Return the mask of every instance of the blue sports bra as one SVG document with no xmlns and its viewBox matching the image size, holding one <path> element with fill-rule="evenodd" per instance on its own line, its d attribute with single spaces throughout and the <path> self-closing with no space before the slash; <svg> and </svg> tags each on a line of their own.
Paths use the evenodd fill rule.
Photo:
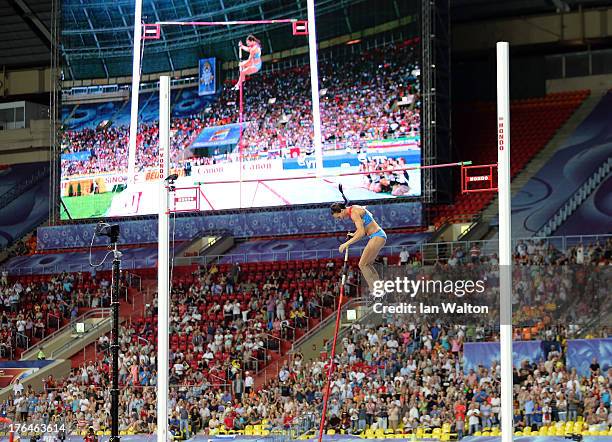
<svg viewBox="0 0 612 442">
<path fill-rule="evenodd" d="M 373 222 L 374 220 L 372 215 L 368 210 L 364 208 L 364 213 L 362 216 L 364 226 L 366 226 Z M 348 208 L 349 216 L 351 215 L 353 206 L 351 206 Z"/>
</svg>

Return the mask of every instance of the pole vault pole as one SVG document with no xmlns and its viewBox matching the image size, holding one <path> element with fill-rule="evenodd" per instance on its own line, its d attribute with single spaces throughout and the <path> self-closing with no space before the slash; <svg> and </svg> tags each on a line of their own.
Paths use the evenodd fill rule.
<svg viewBox="0 0 612 442">
<path fill-rule="evenodd" d="M 331 381 L 334 371 L 334 362 L 336 349 L 337 339 L 341 323 L 342 307 L 348 267 L 348 259 L 349 249 L 348 246 L 345 250 L 344 261 L 342 271 L 339 299 L 337 310 L 335 327 L 329 361 L 329 365 L 328 367 L 326 388 L 324 392 L 323 406 L 318 437 L 318 442 L 322 442 L 326 421 L 326 417 L 331 387 Z"/>
<path fill-rule="evenodd" d="M 317 55 L 317 45 L 314 0 L 307 0 L 308 24 L 308 37 L 311 93 L 313 121 L 314 143 L 317 176 L 323 175 L 323 155 L 321 121 L 319 95 L 318 60 Z"/>
<path fill-rule="evenodd" d="M 239 208 L 242 208 L 242 179 L 243 167 L 242 163 L 243 159 L 243 135 L 244 113 L 244 97 L 243 90 L 244 82 L 241 82 L 239 89 L 239 140 L 238 144 L 239 164 L 239 176 L 240 180 L 239 189 Z M 239 67 L 242 60 L 242 47 L 239 47 Z M 242 68 L 241 66 L 239 69 L 239 75 L 240 75 Z M 240 82 L 240 76 L 239 79 Z"/>
<path fill-rule="evenodd" d="M 140 76 L 141 60 L 142 28 L 142 0 L 135 0 L 134 34 L 134 43 L 132 73 L 131 98 L 130 131 L 129 132 L 128 158 L 128 186 L 135 183 L 135 179 L 136 167 L 135 168 L 137 141 L 138 119 Z"/>
<path fill-rule="evenodd" d="M 168 436 L 168 415 L 169 337 L 169 312 L 170 292 L 169 269 L 169 215 L 168 198 L 169 194 L 166 179 L 169 175 L 170 125 L 170 77 L 163 75 L 160 79 L 159 149 L 159 199 L 160 197 L 158 220 L 158 357 L 157 402 L 157 442 L 166 442 L 170 440 Z"/>
<path fill-rule="evenodd" d="M 512 257 L 511 234 L 511 200 L 510 177 L 510 123 L 509 100 L 509 43 L 499 41 L 496 45 L 497 55 L 497 129 L 499 216 L 499 253 L 500 275 L 500 340 L 501 384 L 501 420 L 502 442 L 511 442 L 513 438 L 513 379 L 512 356 L 512 288 L 511 271 Z"/>
</svg>

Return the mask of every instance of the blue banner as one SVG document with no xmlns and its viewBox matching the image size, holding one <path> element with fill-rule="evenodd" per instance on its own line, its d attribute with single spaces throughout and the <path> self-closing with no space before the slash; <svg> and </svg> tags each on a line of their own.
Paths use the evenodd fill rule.
<svg viewBox="0 0 612 442">
<path fill-rule="evenodd" d="M 8 361 L 0 362 L 0 371 L 2 371 L 2 377 L 0 380 L 0 388 L 4 388 L 9 385 L 18 381 L 24 382 L 27 378 L 46 366 L 54 362 L 51 360 L 37 360 L 35 361 Z"/>
<path fill-rule="evenodd" d="M 612 365 L 612 339 L 607 339 L 585 339 L 571 340 L 567 342 L 567 363 L 568 367 L 575 368 L 579 376 L 590 376 L 590 366 L 595 358 L 600 366 L 600 372 L 605 373 Z"/>
<path fill-rule="evenodd" d="M 329 208 L 307 208 L 288 211 L 284 210 L 270 210 L 255 212 L 243 212 L 235 214 L 212 213 L 200 216 L 177 218 L 176 241 L 190 240 L 204 230 L 214 230 L 225 229 L 230 231 L 233 236 L 242 238 L 248 237 L 281 235 L 312 234 L 345 232 L 349 224 L 338 223 L 329 213 Z M 37 231 L 37 246 L 38 250 L 89 247 L 95 226 L 94 222 L 91 224 L 74 224 L 39 227 Z M 422 204 L 416 200 L 397 204 L 372 205 L 368 207 L 380 225 L 392 225 L 397 228 L 420 226 L 422 222 Z M 120 242 L 124 244 L 144 244 L 157 242 L 157 218 L 151 219 L 121 221 L 121 235 Z M 102 237 L 97 237 L 96 245 L 104 245 L 107 241 Z"/>
<path fill-rule="evenodd" d="M 229 145 L 234 145 L 238 143 L 240 139 L 240 124 L 237 123 L 228 125 L 208 127 L 203 130 L 191 146 L 193 148 L 200 148 L 215 147 Z"/>
<path fill-rule="evenodd" d="M 200 96 L 209 95 L 215 94 L 216 90 L 216 58 L 207 58 L 199 60 L 199 85 L 198 92 Z"/>
<path fill-rule="evenodd" d="M 491 368 L 494 362 L 500 363 L 500 342 L 468 342 L 464 344 L 464 351 L 463 355 L 464 361 L 464 372 L 468 373 L 470 369 L 478 370 L 478 366 L 482 365 L 487 368 Z M 544 359 L 544 352 L 542 346 L 542 341 L 515 341 L 512 343 L 513 357 L 513 365 L 518 368 L 523 361 L 536 362 L 540 361 Z"/>
<path fill-rule="evenodd" d="M 86 161 L 90 158 L 91 154 L 91 151 L 82 151 L 80 152 L 70 153 L 61 155 L 61 160 L 74 161 Z"/>
</svg>

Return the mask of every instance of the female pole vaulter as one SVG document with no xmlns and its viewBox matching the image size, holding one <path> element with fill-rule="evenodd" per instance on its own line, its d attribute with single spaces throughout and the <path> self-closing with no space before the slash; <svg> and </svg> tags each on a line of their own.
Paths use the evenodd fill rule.
<svg viewBox="0 0 612 442">
<path fill-rule="evenodd" d="M 336 219 L 343 219 L 350 218 L 354 223 L 356 228 L 355 232 L 348 235 L 352 238 L 340 245 L 339 252 L 343 253 L 346 248 L 360 240 L 365 236 L 369 238 L 368 242 L 362 253 L 359 263 L 359 267 L 369 287 L 370 291 L 374 291 L 374 285 L 375 281 L 379 280 L 379 276 L 373 264 L 383 246 L 385 245 L 387 236 L 384 231 L 374 219 L 371 213 L 364 207 L 357 205 L 350 205 L 349 201 L 344 194 L 340 183 L 339 189 L 345 202 L 333 203 L 331 207 L 332 216 Z"/>
<path fill-rule="evenodd" d="M 261 44 L 259 40 L 252 35 L 249 35 L 246 40 L 246 46 L 239 42 L 239 51 L 246 51 L 249 55 L 248 59 L 240 62 L 240 73 L 239 80 L 233 88 L 238 91 L 245 80 L 247 75 L 252 75 L 260 71 L 262 66 L 261 57 Z"/>
</svg>

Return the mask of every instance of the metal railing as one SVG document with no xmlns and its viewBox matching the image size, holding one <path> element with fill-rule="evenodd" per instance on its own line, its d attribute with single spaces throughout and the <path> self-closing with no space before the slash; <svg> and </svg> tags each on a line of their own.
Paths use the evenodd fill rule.
<svg viewBox="0 0 612 442">
<path fill-rule="evenodd" d="M 289 321 L 286 320 L 281 322 L 281 335 L 283 339 L 288 340 L 294 340 L 296 335 L 296 328 L 290 325 L 289 326 Z"/>
<path fill-rule="evenodd" d="M 138 289 L 138 291 L 142 291 L 142 280 L 141 276 L 134 273 L 128 272 L 126 272 L 125 279 L 128 286 L 129 287 Z"/>
<path fill-rule="evenodd" d="M 464 252 L 466 257 L 469 255 L 469 251 L 475 246 L 479 249 L 481 255 L 490 255 L 494 253 L 498 253 L 499 247 L 498 240 L 493 239 L 489 240 L 465 241 L 447 242 L 429 243 L 419 244 L 422 258 L 422 264 L 426 265 L 435 263 L 436 261 L 445 260 L 452 256 L 454 252 L 460 249 Z M 554 246 L 557 250 L 567 250 L 582 243 L 584 245 L 592 244 L 598 241 L 602 243 L 611 238 L 612 235 L 577 235 L 573 236 L 539 237 L 520 238 L 513 240 L 513 249 L 520 242 L 544 242 L 545 244 Z M 432 258 L 432 250 L 435 251 Z"/>
<path fill-rule="evenodd" d="M 310 330 L 298 339 L 294 341 L 291 348 L 290 353 L 294 353 L 298 348 L 306 342 L 313 336 L 325 327 L 336 320 L 336 314 L 331 314 L 324 319 L 315 327 Z M 364 298 L 355 298 L 350 300 L 342 306 L 341 315 L 344 315 L 348 309 L 356 308 L 368 301 Z"/>
<path fill-rule="evenodd" d="M 220 387 L 227 389 L 231 388 L 232 385 L 225 379 L 212 373 L 208 373 L 212 381 L 214 379 L 220 382 L 216 383 L 212 383 L 211 386 Z"/>
<path fill-rule="evenodd" d="M 108 316 L 103 319 L 84 331 L 80 337 L 83 337 L 88 334 L 96 331 L 111 321 L 112 317 L 111 319 L 110 313 Z M 77 344 L 79 342 L 74 340 L 70 340 L 60 347 L 52 351 L 51 356 L 50 354 L 52 360 L 56 355 L 60 354 L 67 349 Z M 75 325 L 76 321 L 68 325 L 71 326 Z"/>
<path fill-rule="evenodd" d="M 266 341 L 266 350 L 278 351 L 275 349 L 271 349 L 269 343 L 270 340 L 275 341 L 277 346 L 278 346 L 278 350 L 280 353 L 282 341 L 281 338 L 272 335 L 268 333 L 265 333 Z"/>
<path fill-rule="evenodd" d="M 25 350 L 22 355 L 22 361 L 28 353 L 33 353 L 41 347 L 43 347 L 62 333 L 63 333 L 76 322 L 83 322 L 87 319 L 103 316 L 110 317 L 110 308 L 99 308 L 97 309 L 93 309 L 85 313 L 72 322 L 60 328 L 54 332 L 48 335 L 37 343 L 31 347 Z"/>
<path fill-rule="evenodd" d="M 59 330 L 60 328 L 61 322 L 61 318 L 60 316 L 50 313 L 47 315 L 47 319 L 46 322 L 47 328 L 51 328 L 52 324 L 52 321 L 55 321 L 54 329 L 55 328 Z"/>
<path fill-rule="evenodd" d="M 249 370 L 253 370 L 256 372 L 254 373 L 259 373 L 260 369 L 259 359 L 255 357 L 251 356 L 245 361 L 243 361 L 242 366 L 244 371 Z"/>
<path fill-rule="evenodd" d="M 315 429 L 318 424 L 321 417 L 322 410 L 322 406 L 318 406 L 319 410 L 316 412 L 310 412 L 304 413 L 297 417 L 295 422 L 291 426 L 288 431 L 290 437 L 295 440 Z"/>
<path fill-rule="evenodd" d="M 322 249 L 318 250 L 304 250 L 284 252 L 254 253 L 244 253 L 206 256 L 205 264 L 218 263 L 226 264 L 252 262 L 293 261 L 330 259 L 339 258 L 338 249 Z M 445 260 L 449 258 L 449 253 L 459 248 L 467 252 L 474 245 L 478 245 L 482 254 L 498 253 L 498 240 L 479 240 L 477 241 L 466 241 L 423 243 L 408 247 L 411 254 L 420 253 L 422 264 L 431 264 L 425 261 Z M 512 241 L 514 246 L 520 241 L 543 241 L 548 244 L 554 245 L 558 250 L 566 250 L 581 243 L 587 245 L 597 241 L 604 242 L 612 237 L 609 233 L 600 235 L 583 235 L 519 238 Z M 68 272 L 89 272 L 90 268 L 88 264 L 74 264 L 67 266 L 51 266 L 21 267 L 17 269 L 10 269 L 11 275 L 32 275 Z M 122 259 L 122 269 L 154 268 L 157 264 L 155 259 L 147 257 L 142 259 Z M 381 251 L 381 257 L 398 255 L 406 246 L 385 246 Z M 365 246 L 352 246 L 348 256 L 355 257 L 360 256 Z M 433 249 L 436 254 L 425 259 L 425 252 L 431 252 Z M 108 262 L 101 270 L 110 270 L 112 262 Z"/>
<path fill-rule="evenodd" d="M 376 324 L 372 324 L 371 319 L 375 318 L 376 322 L 381 323 L 383 320 L 383 315 L 377 314 L 372 308 L 368 308 L 365 314 L 358 316 L 354 322 L 371 325 L 378 325 Z M 361 307 L 370 307 L 372 300 L 364 297 L 354 299 L 355 303 L 352 303 L 349 308 L 358 310 Z M 341 328 L 336 339 L 337 343 L 342 343 L 345 336 L 347 336 L 351 329 L 350 327 Z M 333 342 L 331 339 L 326 342 L 324 347 L 327 352 L 330 352 L 332 347 Z"/>
</svg>

